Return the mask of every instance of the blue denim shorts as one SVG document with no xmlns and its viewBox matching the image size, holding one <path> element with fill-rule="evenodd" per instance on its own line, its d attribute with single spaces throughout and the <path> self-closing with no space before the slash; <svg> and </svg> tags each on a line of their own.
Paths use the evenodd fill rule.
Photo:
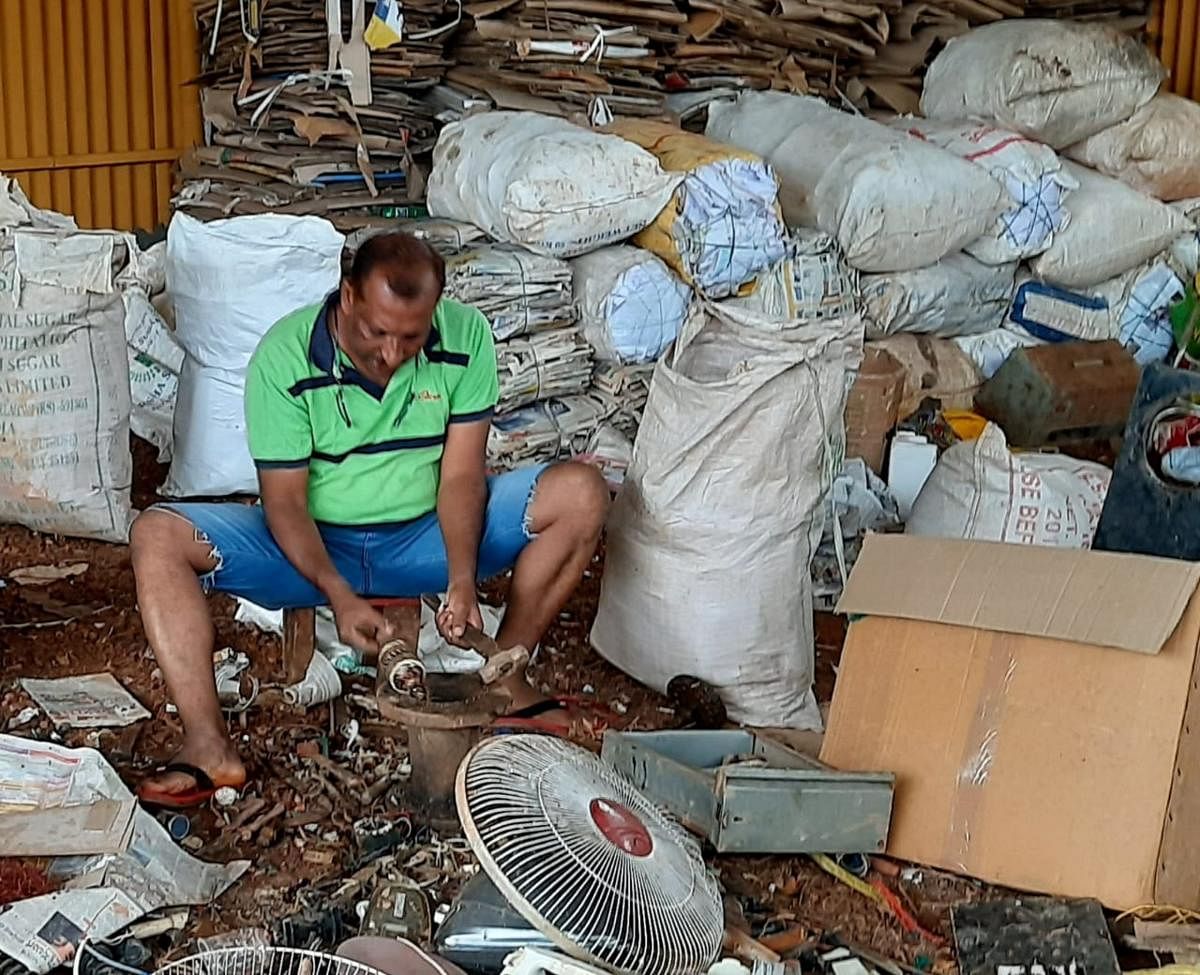
<svg viewBox="0 0 1200 975">
<path fill-rule="evenodd" d="M 231 503 L 171 503 L 155 506 L 185 519 L 196 529 L 198 539 L 211 545 L 218 567 L 200 578 L 205 591 L 237 595 L 272 610 L 324 605 L 327 598 L 295 569 L 271 536 L 262 507 Z M 435 511 L 412 521 L 386 526 L 337 526 L 318 523 L 319 531 L 335 567 L 358 594 L 370 597 L 412 597 L 445 591 L 448 583 L 447 556 Z M 488 497 L 478 559 L 479 579 L 491 577 L 511 568 L 532 537 L 528 515 L 543 464 L 488 478 Z"/>
</svg>

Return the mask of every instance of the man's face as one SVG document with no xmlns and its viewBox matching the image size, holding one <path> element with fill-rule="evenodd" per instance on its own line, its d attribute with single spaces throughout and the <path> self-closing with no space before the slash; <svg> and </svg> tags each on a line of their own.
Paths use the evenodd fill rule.
<svg viewBox="0 0 1200 975">
<path fill-rule="evenodd" d="M 347 280 L 341 286 L 338 334 L 340 344 L 362 374 L 380 386 L 386 386 L 396 369 L 419 353 L 428 339 L 439 296 L 436 280 L 431 272 L 420 297 L 411 300 L 398 297 L 390 288 L 383 273 L 369 274 L 359 291 Z"/>
</svg>

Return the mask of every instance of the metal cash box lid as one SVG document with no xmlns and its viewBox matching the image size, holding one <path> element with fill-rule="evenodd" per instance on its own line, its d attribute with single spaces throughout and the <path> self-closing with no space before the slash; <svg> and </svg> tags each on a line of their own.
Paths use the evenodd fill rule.
<svg viewBox="0 0 1200 975">
<path fill-rule="evenodd" d="M 601 758 L 632 781 L 647 796 L 663 806 L 688 829 L 707 838 L 719 853 L 872 853 L 884 851 L 891 817 L 894 777 L 891 773 L 838 772 L 792 749 L 749 731 L 740 730 L 605 733 Z"/>
</svg>

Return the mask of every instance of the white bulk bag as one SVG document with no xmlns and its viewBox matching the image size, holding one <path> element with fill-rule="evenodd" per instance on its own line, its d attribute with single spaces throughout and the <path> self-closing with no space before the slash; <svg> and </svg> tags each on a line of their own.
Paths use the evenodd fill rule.
<svg viewBox="0 0 1200 975">
<path fill-rule="evenodd" d="M 904 332 L 927 334 L 948 338 L 988 331 L 1000 325 L 1011 308 L 1017 264 L 997 265 L 985 264 L 963 253 L 950 255 L 930 266 L 913 271 L 861 276 L 863 312 L 869 337 L 878 337 Z"/>
<path fill-rule="evenodd" d="M 180 372 L 185 354 L 156 308 L 141 287 L 131 285 L 124 288 L 125 325 L 131 396 L 131 411 L 130 424 L 133 433 L 156 446 L 160 463 L 170 461 L 172 454 L 173 420 Z"/>
<path fill-rule="evenodd" d="M 691 290 L 654 254 L 632 246 L 613 246 L 572 260 L 574 293 L 584 333 L 600 360 L 625 363 L 644 363 L 656 360 L 675 339 L 687 315 L 691 300 Z"/>
<path fill-rule="evenodd" d="M 427 192 L 430 215 L 472 223 L 484 229 L 492 239 L 521 245 L 537 253 L 559 258 L 573 257 L 632 237 L 656 219 L 683 180 L 683 173 L 665 173 L 654 155 L 624 139 L 577 126 L 562 119 L 530 112 L 497 111 L 479 114 L 447 125 L 438 137 Z"/>
<path fill-rule="evenodd" d="M 906 534 L 1074 548 L 1089 548 L 1094 537 L 1112 473 L 1103 465 L 1058 454 L 1010 453 L 1002 430 L 990 422 L 977 440 L 955 444 L 943 454 L 918 495 L 906 526 Z"/>
<path fill-rule="evenodd" d="M 1065 166 L 1079 184 L 1069 203 L 1072 215 L 1070 224 L 1056 236 L 1048 249 L 1030 262 L 1031 271 L 1041 280 L 1068 288 L 1087 288 L 1128 271 L 1158 255 L 1189 229 L 1189 223 L 1180 211 L 1136 191 L 1117 180 L 1101 175 L 1074 163 Z"/>
<path fill-rule="evenodd" d="M 685 179 L 672 200 L 649 227 L 637 235 L 633 243 L 656 254 L 690 286 L 709 298 L 718 299 L 739 293 L 785 256 L 787 235 L 778 204 L 778 181 L 768 165 L 753 153 L 714 141 L 666 122 L 647 119 L 617 119 L 606 129 L 650 151 L 668 171 L 685 173 Z"/>
<path fill-rule="evenodd" d="M 1073 177 L 1063 172 L 1062 162 L 1053 149 L 1020 135 L 979 122 L 964 121 L 943 122 L 917 118 L 901 118 L 889 123 L 915 137 L 927 141 L 985 169 L 1005 187 L 1008 195 L 1007 206 L 997 219 L 989 233 L 966 246 L 966 251 L 978 260 L 991 264 L 1004 264 L 1033 256 L 1048 248 L 1053 236 L 1069 222 L 1069 210 L 1063 203 L 1077 184 Z"/>
<path fill-rule="evenodd" d="M 1006 328 L 1024 336 L 1046 342 L 1120 340 L 1140 364 L 1164 360 L 1174 340 L 1168 318 L 1170 306 L 1184 294 L 1185 284 L 1164 257 L 1089 288 L 1075 291 L 1045 284 L 1026 276 L 1020 278 Z"/>
<path fill-rule="evenodd" d="M 1170 251 L 1170 259 L 1173 266 L 1184 275 L 1193 275 L 1200 271 L 1200 198 L 1193 198 L 1172 203 L 1171 207 L 1184 218 L 1189 227 L 1186 232 L 1172 244 Z"/>
<path fill-rule="evenodd" d="M 1177 201 L 1200 196 L 1200 103 L 1174 94 L 1160 93 L 1128 119 L 1102 131 L 1068 148 L 1065 153 L 1072 159 L 1160 200 Z"/>
<path fill-rule="evenodd" d="M 920 109 L 926 117 L 942 120 L 982 119 L 1060 149 L 1127 119 L 1154 96 L 1167 73 L 1141 41 L 1110 26 L 1064 20 L 1033 20 L 1015 19 L 986 24 L 950 41 L 926 71 Z"/>
<path fill-rule="evenodd" d="M 1008 201 L 1004 188 L 986 171 L 932 145 L 920 142 L 874 121 L 835 110 L 816 98 L 773 92 L 753 92 L 741 94 L 736 102 L 716 102 L 710 107 L 707 136 L 757 152 L 770 163 L 781 182 L 780 203 L 788 224 L 815 227 L 836 237 L 852 267 L 871 272 L 910 270 L 925 266 L 985 235 Z"/>
<path fill-rule="evenodd" d="M 62 219 L 29 206 L 18 186 L 0 177 L 0 522 L 14 522 L 36 531 L 125 542 L 131 517 L 130 494 L 132 463 L 129 447 L 130 395 L 122 297 L 113 275 L 126 262 L 127 245 L 114 234 L 67 230 Z"/>
<path fill-rule="evenodd" d="M 660 692 L 678 674 L 695 676 L 719 688 L 731 718 L 738 723 L 818 729 L 822 723 L 812 691 L 813 661 L 811 561 L 821 537 L 825 496 L 841 465 L 846 380 L 861 355 L 861 323 L 851 318 L 785 329 L 720 305 L 696 305 L 678 342 L 658 363 L 633 458 L 609 521 L 606 567 L 592 641 L 604 658 Z"/>
<path fill-rule="evenodd" d="M 319 302 L 339 285 L 343 236 L 325 218 L 267 214 L 237 217 L 204 223 L 177 211 L 168 227 L 167 288 L 174 305 L 177 339 L 186 352 L 175 411 L 173 462 L 162 494 L 172 497 L 209 496 L 257 492 L 257 477 L 246 439 L 243 405 L 245 370 L 260 339 L 275 322 L 299 308 Z"/>
</svg>

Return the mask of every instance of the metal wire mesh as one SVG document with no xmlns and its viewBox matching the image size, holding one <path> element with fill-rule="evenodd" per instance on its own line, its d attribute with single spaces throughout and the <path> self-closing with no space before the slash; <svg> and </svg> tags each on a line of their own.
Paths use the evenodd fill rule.
<svg viewBox="0 0 1200 975">
<path fill-rule="evenodd" d="M 627 781 L 587 751 L 560 740 L 542 736 L 526 735 L 489 739 L 479 746 L 459 771 L 459 812 L 469 839 L 489 876 L 523 914 L 556 944 L 585 961 L 637 975 L 680 975 L 705 970 L 718 954 L 723 938 L 723 911 L 718 887 L 709 875 L 693 841 Z M 593 818 L 591 806 L 596 799 L 620 805 L 634 814 L 651 838 L 649 854 L 630 854 L 606 837 Z"/>
<path fill-rule="evenodd" d="M 314 951 L 258 945 L 224 948 L 201 952 L 157 968 L 157 975 L 382 975 L 377 970 L 354 961 Z"/>
</svg>

